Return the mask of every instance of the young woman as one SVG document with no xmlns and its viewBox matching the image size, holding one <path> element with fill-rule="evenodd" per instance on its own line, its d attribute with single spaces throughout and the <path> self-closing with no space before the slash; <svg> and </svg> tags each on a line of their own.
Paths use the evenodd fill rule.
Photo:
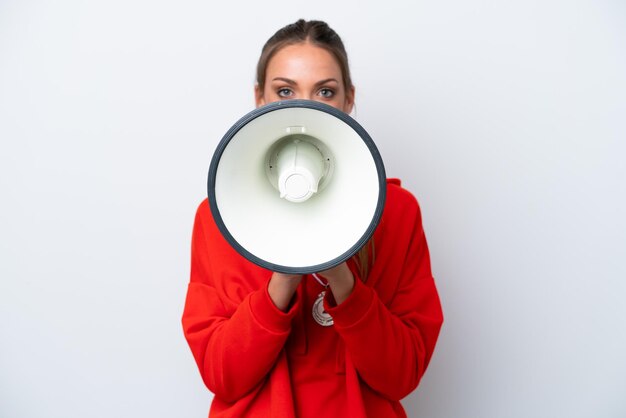
<svg viewBox="0 0 626 418">
<path fill-rule="evenodd" d="M 385 210 L 372 239 L 356 256 L 334 268 L 312 275 L 297 276 L 268 271 L 249 262 L 235 251 L 221 235 L 212 217 L 207 200 L 200 204 L 195 220 L 192 242 L 191 277 L 182 321 L 185 334 L 205 384 L 214 395 L 209 417 L 406 417 L 399 401 L 416 388 L 429 363 L 443 319 L 439 300 L 431 271 L 428 251 L 417 200 L 395 180 L 388 180 Z M 265 44 L 258 64 L 255 94 L 257 106 L 280 100 L 295 99 L 317 100 L 350 114 L 354 103 L 355 91 L 351 81 L 346 52 L 339 36 L 323 22 L 300 20 L 281 29 Z M 316 321 L 310 310 L 321 291 L 325 289 L 324 308 L 333 321 Z"/>
</svg>

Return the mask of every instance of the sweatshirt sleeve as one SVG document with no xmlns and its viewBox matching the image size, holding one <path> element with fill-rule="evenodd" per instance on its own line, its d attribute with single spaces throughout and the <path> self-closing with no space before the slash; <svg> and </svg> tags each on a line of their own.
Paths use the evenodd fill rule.
<svg viewBox="0 0 626 418">
<path fill-rule="evenodd" d="M 428 250 L 417 203 L 411 195 L 408 205 L 403 205 L 402 213 L 392 210 L 394 228 L 389 226 L 384 233 L 388 238 L 382 243 L 388 247 L 375 262 L 386 266 L 376 271 L 376 264 L 366 284 L 357 278 L 352 293 L 341 305 L 335 306 L 326 305 L 327 312 L 333 317 L 335 325 L 360 376 L 369 387 L 392 400 L 400 400 L 416 388 L 430 361 L 443 320 L 440 302 L 431 272 Z M 380 296 L 384 294 L 387 300 L 383 302 Z"/>
<path fill-rule="evenodd" d="M 291 330 L 291 324 L 299 303 L 297 297 L 287 313 L 275 307 L 268 294 L 267 287 L 269 277 L 262 269 L 246 265 L 230 250 L 213 229 L 214 225 L 207 205 L 201 205 L 195 219 L 192 240 L 191 276 L 182 319 L 184 333 L 204 381 L 209 390 L 225 402 L 233 402 L 245 395 L 262 382 L 275 363 Z"/>
</svg>

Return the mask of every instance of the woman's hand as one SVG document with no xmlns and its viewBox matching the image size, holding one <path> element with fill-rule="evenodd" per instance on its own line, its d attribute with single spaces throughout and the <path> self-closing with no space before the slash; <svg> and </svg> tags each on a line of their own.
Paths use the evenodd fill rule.
<svg viewBox="0 0 626 418">
<path fill-rule="evenodd" d="M 352 273 L 345 262 L 328 270 L 322 271 L 319 274 L 328 281 L 330 289 L 337 304 L 338 305 L 345 301 L 351 293 L 354 286 L 354 277 Z"/>
<path fill-rule="evenodd" d="M 274 272 L 270 280 L 268 287 L 268 293 L 275 306 L 279 309 L 285 312 L 288 310 L 291 301 L 296 290 L 302 279 L 302 275 L 297 275 Z"/>
<path fill-rule="evenodd" d="M 285 312 L 288 310 L 290 304 L 294 294 L 302 279 L 302 275 L 287 274 L 274 272 L 270 280 L 268 287 L 268 292 L 271 299 L 277 308 Z M 354 286 L 354 277 L 352 273 L 345 262 L 337 266 L 318 273 L 328 281 L 330 289 L 337 304 L 341 304 L 351 293 Z"/>
</svg>

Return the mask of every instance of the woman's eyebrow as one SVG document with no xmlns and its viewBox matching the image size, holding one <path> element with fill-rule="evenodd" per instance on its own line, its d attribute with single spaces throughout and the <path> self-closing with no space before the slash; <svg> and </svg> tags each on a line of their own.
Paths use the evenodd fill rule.
<svg viewBox="0 0 626 418">
<path fill-rule="evenodd" d="M 291 85 L 297 85 L 297 83 L 293 80 L 283 77 L 276 77 L 271 80 L 273 81 L 280 81 L 285 82 Z"/>
<path fill-rule="evenodd" d="M 329 78 L 327 79 L 321 80 L 316 83 L 315 85 L 317 86 L 328 83 L 332 82 L 339 83 L 337 79 L 333 78 Z"/>
</svg>

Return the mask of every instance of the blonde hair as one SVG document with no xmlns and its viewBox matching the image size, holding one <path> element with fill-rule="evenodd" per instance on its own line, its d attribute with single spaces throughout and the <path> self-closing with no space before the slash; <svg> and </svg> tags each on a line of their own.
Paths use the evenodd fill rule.
<svg viewBox="0 0 626 418">
<path fill-rule="evenodd" d="M 354 257 L 358 268 L 360 277 L 363 282 L 366 282 L 376 257 L 375 250 L 374 238 L 372 237 L 357 253 Z"/>
</svg>

